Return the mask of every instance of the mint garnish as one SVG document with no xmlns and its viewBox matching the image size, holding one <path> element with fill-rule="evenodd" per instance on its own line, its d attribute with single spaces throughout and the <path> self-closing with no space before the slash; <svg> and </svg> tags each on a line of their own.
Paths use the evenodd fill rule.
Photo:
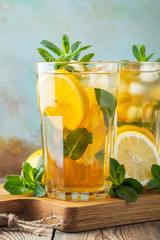
<svg viewBox="0 0 160 240">
<path fill-rule="evenodd" d="M 77 160 L 78 159 L 82 156 L 86 149 L 88 145 L 88 144 L 92 144 L 93 140 L 93 134 L 89 132 L 88 131 L 86 128 L 78 128 L 78 129 L 71 131 L 66 138 L 65 140 L 64 138 L 64 156 L 73 160 Z"/>
<path fill-rule="evenodd" d="M 83 46 L 82 43 L 83 42 L 77 41 L 70 46 L 70 44 L 68 36 L 65 33 L 62 37 L 62 44 L 63 50 L 60 50 L 56 45 L 51 42 L 46 40 L 43 40 L 39 43 L 48 49 L 53 53 L 57 55 L 58 55 L 58 57 L 57 59 L 49 53 L 49 52 L 42 48 L 39 48 L 37 49 L 42 58 L 47 62 L 61 62 L 78 61 L 78 59 L 80 55 L 81 52 L 91 47 L 92 45 Z M 89 62 L 94 56 L 94 54 L 92 53 L 86 55 L 79 60 L 82 62 Z M 57 69 L 61 67 L 64 67 L 64 65 L 58 64 L 56 66 Z"/>
<path fill-rule="evenodd" d="M 151 173 L 153 178 L 148 181 L 147 186 L 148 187 L 152 189 L 157 189 L 157 192 L 160 193 L 160 166 L 156 164 L 153 164 L 151 168 Z"/>
<path fill-rule="evenodd" d="M 45 50 L 41 48 L 39 48 L 37 49 L 39 53 L 46 62 L 51 62 L 55 61 L 55 58 L 49 53 Z"/>
<path fill-rule="evenodd" d="M 104 117 L 104 122 L 107 127 L 109 126 L 109 120 L 113 115 L 114 112 L 117 105 L 117 101 L 114 95 L 113 95 L 105 90 L 101 89 L 95 88 L 95 91 L 96 99 L 103 113 Z"/>
<path fill-rule="evenodd" d="M 81 58 L 80 62 L 90 62 L 91 60 L 94 56 L 94 55 L 95 54 L 91 53 L 89 54 L 88 54 Z"/>
<path fill-rule="evenodd" d="M 6 177 L 7 179 L 7 180 L 4 185 L 4 189 L 13 195 L 27 193 L 33 193 L 33 196 L 40 197 L 46 195 L 45 189 L 44 188 L 44 184 L 41 183 L 41 181 L 43 174 L 43 159 L 42 155 L 41 155 L 38 161 L 36 168 L 32 168 L 32 167 L 29 163 L 25 162 L 22 165 L 22 171 L 20 176 L 16 175 L 10 175 Z"/>
<path fill-rule="evenodd" d="M 145 55 L 145 45 L 141 45 L 137 44 L 139 45 L 133 45 L 132 48 L 132 52 L 135 57 L 138 61 L 147 61 L 156 53 L 152 53 L 148 56 Z"/>
<path fill-rule="evenodd" d="M 135 179 L 133 178 L 125 178 L 125 168 L 123 164 L 119 164 L 119 163 L 116 159 L 112 158 L 110 158 L 110 176 L 108 176 L 108 180 L 112 182 L 112 184 L 108 192 L 109 195 L 113 197 L 118 197 L 127 201 L 128 202 L 134 202 L 137 200 L 138 196 L 138 194 L 142 193 L 143 189 L 143 187 L 141 183 Z"/>
</svg>

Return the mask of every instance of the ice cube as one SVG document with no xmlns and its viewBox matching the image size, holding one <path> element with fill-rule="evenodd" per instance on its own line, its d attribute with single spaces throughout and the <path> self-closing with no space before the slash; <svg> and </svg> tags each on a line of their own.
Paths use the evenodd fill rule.
<svg viewBox="0 0 160 240">
<path fill-rule="evenodd" d="M 132 82 L 129 86 L 129 91 L 131 95 L 137 96 L 148 95 L 150 91 L 150 87 L 147 85 L 145 85 L 140 82 Z"/>
<path fill-rule="evenodd" d="M 140 73 L 141 71 L 140 75 L 139 75 L 142 82 L 150 82 L 157 81 L 160 76 L 159 75 L 160 69 L 159 65 L 155 63 L 154 65 L 152 64 L 153 65 L 145 64 L 147 65 L 142 65 L 140 68 Z"/>
</svg>

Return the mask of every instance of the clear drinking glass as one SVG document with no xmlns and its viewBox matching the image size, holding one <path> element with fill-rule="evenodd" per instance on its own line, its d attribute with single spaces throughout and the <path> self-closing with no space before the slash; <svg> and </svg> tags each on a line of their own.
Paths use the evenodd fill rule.
<svg viewBox="0 0 160 240">
<path fill-rule="evenodd" d="M 120 67 L 120 83 L 118 91 L 118 95 L 117 128 L 115 128 L 115 139 L 113 153 L 114 157 L 121 163 L 125 165 L 128 177 L 133 177 L 140 181 L 146 187 L 147 182 L 151 177 L 151 168 L 152 164 L 160 164 L 159 154 L 160 156 L 160 63 L 156 62 L 121 62 Z"/>
<path fill-rule="evenodd" d="M 40 112 L 42 135 L 42 139 L 44 163 L 45 185 L 48 196 L 52 198 L 64 200 L 77 201 L 85 201 L 102 198 L 107 195 L 106 188 L 106 177 L 109 170 L 106 165 L 107 160 L 110 156 L 111 141 L 115 111 L 117 103 L 116 99 L 117 85 L 119 75 L 118 71 L 119 67 L 118 63 L 114 62 L 94 62 L 90 63 L 74 62 L 67 63 L 39 62 L 37 65 L 37 80 L 38 102 Z"/>
</svg>

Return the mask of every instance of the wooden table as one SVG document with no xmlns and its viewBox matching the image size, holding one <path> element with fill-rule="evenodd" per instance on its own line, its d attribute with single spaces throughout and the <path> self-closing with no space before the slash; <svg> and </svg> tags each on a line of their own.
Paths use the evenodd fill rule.
<svg viewBox="0 0 160 240">
<path fill-rule="evenodd" d="M 90 231 L 88 231 L 77 233 L 67 233 L 61 232 L 57 230 L 50 231 L 48 235 L 39 237 L 33 234 L 26 233 L 22 232 L 8 232 L 0 231 L 0 240 L 95 240 L 148 240 L 160 240 L 160 221 L 153 221 L 151 222 L 128 225 L 116 227 L 112 227 Z M 0 179 L 0 183 L 4 183 L 5 179 Z"/>
</svg>

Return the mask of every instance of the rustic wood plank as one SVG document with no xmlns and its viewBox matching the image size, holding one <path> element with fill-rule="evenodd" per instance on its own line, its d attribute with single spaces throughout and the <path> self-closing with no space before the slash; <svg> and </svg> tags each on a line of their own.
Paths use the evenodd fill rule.
<svg viewBox="0 0 160 240">
<path fill-rule="evenodd" d="M 28 233 L 22 232 L 16 231 L 18 232 L 11 232 L 1 231 L 0 229 L 0 240 L 51 240 L 52 236 L 52 230 L 51 233 L 45 236 L 38 236 Z"/>
<path fill-rule="evenodd" d="M 40 198 L 27 197 L 23 195 L 9 195 L 1 186 L 0 193 L 0 212 L 13 213 L 24 218 L 24 219 L 33 220 L 41 219 L 53 215 L 57 215 L 63 218 L 67 224 L 56 228 L 65 232 L 76 232 L 96 229 L 127 224 L 147 221 L 156 220 L 160 219 L 160 195 L 153 191 L 148 191 L 140 196 L 137 202 L 133 203 L 126 203 L 126 201 L 119 199 L 109 198 L 109 197 L 104 200 L 100 200 L 87 202 L 75 202 L 63 201 L 52 199 L 46 197 Z M 7 224 L 1 221 L 0 220 L 0 226 Z"/>
<path fill-rule="evenodd" d="M 103 239 L 108 240 L 159 240 L 160 238 L 160 221 L 153 221 L 151 222 L 143 223 L 128 225 L 123 226 L 113 227 L 102 229 L 102 231 Z"/>
<path fill-rule="evenodd" d="M 56 230 L 54 238 L 54 240 L 103 240 L 103 238 L 101 230 L 85 231 L 86 232 L 72 233 L 64 233 L 60 231 Z"/>
</svg>

